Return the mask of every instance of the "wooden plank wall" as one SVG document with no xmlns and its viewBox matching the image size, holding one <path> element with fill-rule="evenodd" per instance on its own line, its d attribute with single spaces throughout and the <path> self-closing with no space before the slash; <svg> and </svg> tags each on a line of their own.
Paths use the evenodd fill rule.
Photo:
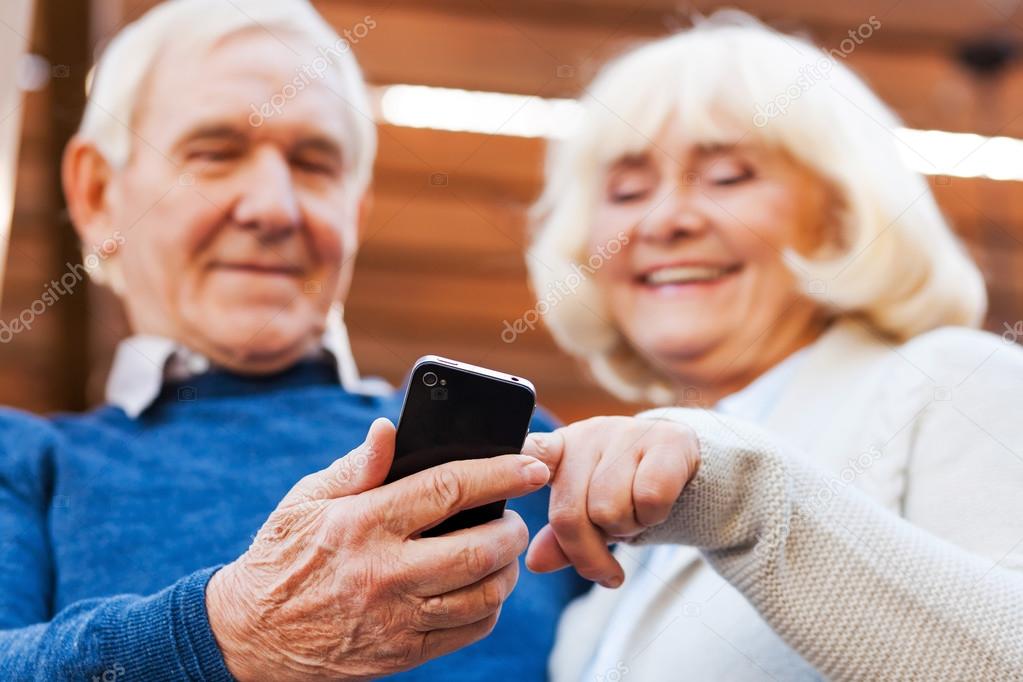
<svg viewBox="0 0 1023 682">
<path fill-rule="evenodd" d="M 59 86 L 25 93 L 22 107 L 23 125 L 17 170 L 15 203 L 6 269 L 0 320 L 8 322 L 32 306 L 46 288 L 46 283 L 62 269 L 60 232 L 59 197 L 55 191 L 57 175 L 53 162 L 54 142 L 52 132 L 55 95 Z M 46 411 L 73 404 L 59 370 L 66 319 L 64 314 L 71 301 L 64 301 L 35 318 L 30 330 L 16 335 L 7 343 L 0 344 L 0 403 L 37 411 Z M 48 33 L 48 6 L 39 1 L 29 42 L 30 50 L 38 54 L 48 54 L 51 42 Z M 49 75 L 63 77 L 63 70 Z"/>
<path fill-rule="evenodd" d="M 517 318 L 534 304 L 525 282 L 522 248 L 526 240 L 524 212 L 540 188 L 543 143 L 536 140 L 382 126 L 373 216 L 365 236 L 347 316 L 362 371 L 398 381 L 416 356 L 433 352 L 502 368 L 535 379 L 543 402 L 567 419 L 636 409 L 608 398 L 538 329 L 510 345 L 501 341 L 502 320 Z M 316 0 L 315 4 L 338 29 L 355 26 L 369 14 L 377 25 L 354 49 L 372 83 L 404 82 L 553 96 L 577 94 L 604 58 L 681 23 L 674 2 L 611 0 L 438 0 L 428 3 L 405 0 Z M 846 32 L 875 14 L 884 27 L 847 59 L 912 126 L 1023 137 L 1023 73 L 1018 65 L 993 82 L 978 81 L 953 60 L 960 42 L 1008 19 L 983 0 L 965 3 L 940 0 L 945 9 L 938 13 L 930 1 L 813 3 L 806 0 L 751 0 L 741 4 L 782 26 L 805 28 L 826 46 L 837 45 Z M 992 292 L 991 329 L 1023 319 L 1023 278 L 1020 267 L 1023 238 L 1023 183 L 951 178 L 933 180 L 938 199 L 987 272 Z M 39 410 L 66 406 L 66 392 L 53 387 L 61 378 L 46 373 L 47 359 L 67 325 L 56 320 L 0 352 L 0 402 Z M 54 144 L 39 121 L 27 125 L 15 236 L 23 250 L 36 252 L 40 264 L 49 263 L 49 237 L 64 226 L 32 211 L 33 202 L 51 204 L 55 178 L 46 153 L 33 152 L 33 145 Z M 90 380 L 81 390 L 97 401 L 112 347 L 124 330 L 115 302 L 101 292 L 91 292 L 88 299 Z M 143 12 L 153 0 L 107 0 L 93 5 L 93 43 L 100 46 L 120 25 Z M 14 290 L 36 291 L 46 267 L 12 261 L 8 287 Z M 47 106 L 43 92 L 29 105 L 38 110 Z M 713 3 L 695 3 L 705 11 Z"/>
</svg>

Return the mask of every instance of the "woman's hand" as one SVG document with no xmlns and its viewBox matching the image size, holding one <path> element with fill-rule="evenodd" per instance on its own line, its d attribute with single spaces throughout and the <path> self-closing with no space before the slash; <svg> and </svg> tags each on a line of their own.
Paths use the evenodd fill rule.
<svg viewBox="0 0 1023 682">
<path fill-rule="evenodd" d="M 612 588 L 623 584 L 624 572 L 609 550 L 607 545 L 634 536 L 666 519 L 685 486 L 697 471 L 700 461 L 699 442 L 691 428 L 676 422 L 620 417 L 598 417 L 575 423 L 547 434 L 529 434 L 522 452 L 544 461 L 551 469 L 551 495 L 548 525 L 539 532 L 530 545 L 526 560 L 527 566 L 535 572 L 548 572 L 573 564 L 581 576 Z"/>
</svg>

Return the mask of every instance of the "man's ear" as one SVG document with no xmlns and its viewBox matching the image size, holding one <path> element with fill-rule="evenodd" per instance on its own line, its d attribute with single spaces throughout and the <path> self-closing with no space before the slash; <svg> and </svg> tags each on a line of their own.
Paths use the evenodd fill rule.
<svg viewBox="0 0 1023 682">
<path fill-rule="evenodd" d="M 86 249 L 99 245 L 110 238 L 112 219 L 109 212 L 108 194 L 113 173 L 110 164 L 94 145 L 76 136 L 67 145 L 63 155 L 61 173 L 64 192 L 72 224 Z"/>
<path fill-rule="evenodd" d="M 94 144 L 75 135 L 67 145 L 63 155 L 61 171 L 62 182 L 71 222 L 83 245 L 83 253 L 101 253 L 103 257 L 96 261 L 99 266 L 90 272 L 94 281 L 108 285 L 120 296 L 124 288 L 117 261 L 117 249 L 123 240 L 113 229 L 114 221 L 110 211 L 110 195 L 114 174 L 111 165 Z"/>
</svg>

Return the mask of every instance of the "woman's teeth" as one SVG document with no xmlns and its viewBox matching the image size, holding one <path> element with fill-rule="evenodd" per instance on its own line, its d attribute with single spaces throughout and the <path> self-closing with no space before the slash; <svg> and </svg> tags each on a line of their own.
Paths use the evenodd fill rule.
<svg viewBox="0 0 1023 682">
<path fill-rule="evenodd" d="M 644 283 L 650 285 L 684 284 L 709 281 L 715 280 L 732 272 L 734 268 L 699 266 L 675 266 L 659 269 L 647 274 L 644 278 Z"/>
</svg>

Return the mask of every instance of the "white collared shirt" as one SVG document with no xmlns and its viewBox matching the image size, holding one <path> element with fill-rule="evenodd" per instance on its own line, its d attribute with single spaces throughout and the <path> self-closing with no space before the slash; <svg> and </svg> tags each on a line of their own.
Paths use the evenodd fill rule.
<svg viewBox="0 0 1023 682">
<path fill-rule="evenodd" d="M 167 381 L 180 381 L 209 372 L 211 364 L 208 358 L 169 338 L 145 334 L 129 337 L 118 345 L 106 386 L 106 403 L 119 407 L 132 419 L 137 418 L 154 402 Z M 334 313 L 329 316 L 319 351 L 331 354 L 337 365 L 339 384 L 348 393 L 373 396 L 385 396 L 394 390 L 391 386 L 379 378 L 361 379 L 352 354 L 346 330 L 339 314 Z"/>
</svg>

